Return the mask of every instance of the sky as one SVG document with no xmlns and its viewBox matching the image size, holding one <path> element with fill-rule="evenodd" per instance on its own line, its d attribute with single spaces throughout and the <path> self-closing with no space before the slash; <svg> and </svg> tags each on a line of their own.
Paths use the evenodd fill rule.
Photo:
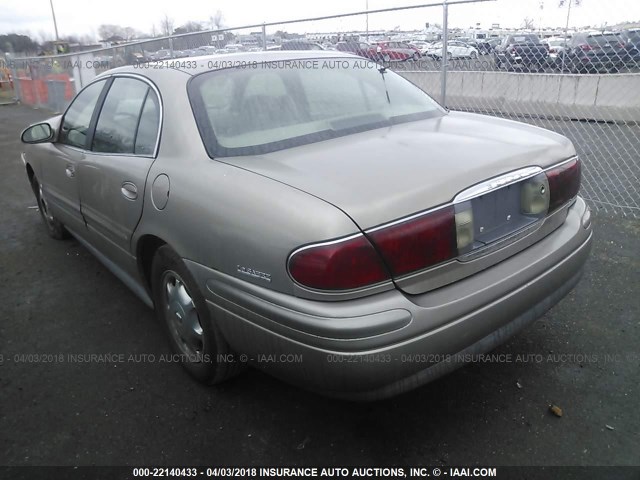
<svg viewBox="0 0 640 480">
<path fill-rule="evenodd" d="M 206 22 L 218 9 L 223 13 L 225 26 L 234 26 L 360 11 L 366 9 L 367 1 L 370 10 L 396 6 L 435 3 L 439 0 L 217 0 L 213 2 L 200 0 L 111 0 L 104 2 L 85 0 L 53 0 L 60 35 L 90 35 L 97 39 L 100 24 L 113 24 L 132 27 L 142 32 L 151 33 L 155 24 L 156 31 L 160 31 L 160 22 L 165 14 L 174 21 L 175 28 L 188 21 Z M 476 4 L 454 5 L 449 8 L 449 26 L 467 28 L 478 24 L 486 29 L 496 22 L 502 27 L 521 27 L 525 16 L 533 19 L 535 26 L 563 27 L 565 23 L 567 9 L 558 7 L 559 0 L 497 0 Z M 25 33 L 42 40 L 46 37 L 53 40 L 54 34 L 50 0 L 0 0 L 0 33 Z M 572 8 L 570 25 L 578 27 L 589 25 L 593 26 L 610 25 L 625 21 L 640 21 L 640 0 L 581 0 L 581 6 Z M 442 24 L 442 7 L 432 7 L 406 11 L 369 15 L 369 30 L 401 28 L 407 30 L 424 28 L 426 22 Z M 283 30 L 300 33 L 365 30 L 365 16 L 287 25 Z"/>
</svg>

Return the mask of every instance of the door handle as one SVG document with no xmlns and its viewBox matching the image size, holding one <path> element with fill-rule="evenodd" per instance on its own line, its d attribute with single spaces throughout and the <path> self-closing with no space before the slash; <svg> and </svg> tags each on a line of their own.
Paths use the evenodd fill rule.
<svg viewBox="0 0 640 480">
<path fill-rule="evenodd" d="M 131 182 L 125 182 L 122 184 L 121 191 L 122 195 L 129 200 L 133 200 L 137 199 L 138 194 L 137 190 L 137 186 Z"/>
<path fill-rule="evenodd" d="M 67 165 L 65 171 L 66 176 L 70 178 L 73 178 L 75 175 L 75 167 L 72 165 Z"/>
</svg>

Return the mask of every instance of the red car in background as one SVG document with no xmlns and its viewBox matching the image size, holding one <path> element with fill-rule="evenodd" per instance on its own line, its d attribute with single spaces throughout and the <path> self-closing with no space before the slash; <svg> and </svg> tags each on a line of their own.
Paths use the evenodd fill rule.
<svg viewBox="0 0 640 480">
<path fill-rule="evenodd" d="M 393 61 L 419 60 L 421 57 L 421 52 L 415 47 L 403 42 L 393 41 L 381 41 L 383 42 L 378 42 L 372 45 L 373 52 L 375 60 L 381 60 L 386 62 Z"/>
<path fill-rule="evenodd" d="M 418 48 L 402 42 L 390 41 L 385 41 L 369 44 L 364 42 L 346 41 L 341 41 L 336 44 L 336 50 L 350 53 L 364 57 L 376 61 L 391 62 L 395 61 L 418 60 L 421 58 L 421 53 Z"/>
</svg>

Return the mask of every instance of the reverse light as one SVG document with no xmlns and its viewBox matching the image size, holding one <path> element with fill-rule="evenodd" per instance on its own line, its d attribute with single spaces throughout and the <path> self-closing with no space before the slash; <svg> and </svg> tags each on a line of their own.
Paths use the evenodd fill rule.
<svg viewBox="0 0 640 480">
<path fill-rule="evenodd" d="M 540 216 L 546 214 L 549 209 L 550 196 L 549 185 L 547 177 L 544 173 L 541 173 L 523 182 L 521 188 L 521 210 L 522 214 Z"/>
<path fill-rule="evenodd" d="M 474 236 L 473 213 L 471 208 L 455 213 L 456 232 L 457 248 L 459 252 L 461 252 L 474 243 Z"/>
</svg>

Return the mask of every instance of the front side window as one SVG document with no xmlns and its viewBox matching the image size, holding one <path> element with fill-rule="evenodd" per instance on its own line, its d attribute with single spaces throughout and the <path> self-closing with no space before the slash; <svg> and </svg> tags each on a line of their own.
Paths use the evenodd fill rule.
<svg viewBox="0 0 640 480">
<path fill-rule="evenodd" d="M 115 78 L 108 92 L 101 111 L 99 115 L 93 140 L 92 150 L 96 152 L 134 154 L 136 133 L 143 106 L 150 88 L 146 83 L 132 78 Z"/>
<path fill-rule="evenodd" d="M 90 85 L 78 94 L 68 109 L 64 116 L 58 141 L 64 144 L 84 149 L 86 147 L 87 136 L 91 121 L 97 102 L 106 82 L 104 81 L 99 81 Z"/>
<path fill-rule="evenodd" d="M 259 63 L 256 68 L 236 68 L 207 72 L 194 77 L 189 83 L 188 91 L 200 132 L 210 157 L 260 154 L 381 127 L 443 115 L 445 111 L 424 92 L 398 75 L 365 59 L 323 58 L 299 61 Z"/>
</svg>

